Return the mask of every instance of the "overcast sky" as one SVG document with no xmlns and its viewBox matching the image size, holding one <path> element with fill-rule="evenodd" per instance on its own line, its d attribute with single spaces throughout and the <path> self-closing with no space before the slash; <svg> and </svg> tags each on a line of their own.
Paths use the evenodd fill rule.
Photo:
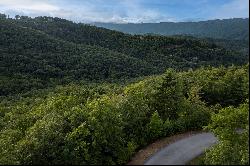
<svg viewBox="0 0 250 166">
<path fill-rule="evenodd" d="M 249 18 L 249 0 L 0 0 L 0 13 L 8 14 L 11 16 L 17 15 L 16 14 L 29 16 L 33 17 L 38 16 L 49 16 L 65 18 L 78 22 L 116 22 L 120 23 L 131 22 L 135 23 L 144 22 L 161 22 L 172 21 L 176 22 L 181 21 L 194 21 L 214 19 L 233 18 Z"/>
</svg>

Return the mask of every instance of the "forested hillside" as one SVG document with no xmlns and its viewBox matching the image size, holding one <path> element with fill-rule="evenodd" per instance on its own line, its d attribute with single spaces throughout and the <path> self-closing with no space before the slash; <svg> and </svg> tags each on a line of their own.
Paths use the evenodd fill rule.
<svg viewBox="0 0 250 166">
<path fill-rule="evenodd" d="M 92 24 L 99 27 L 103 27 L 108 29 L 120 31 L 125 33 L 134 34 L 139 34 L 162 35 L 168 36 L 179 35 L 192 36 L 194 37 L 203 38 L 209 41 L 211 41 L 227 49 L 239 51 L 245 55 L 249 55 L 249 18 L 244 19 L 240 18 L 233 18 L 235 19 L 212 20 L 196 22 L 178 22 L 176 23 L 172 22 L 150 23 L 133 24 L 133 23 L 124 24 L 110 23 L 96 23 Z"/>
<path fill-rule="evenodd" d="M 40 17 L 32 18 L 21 16 L 11 19 L 0 13 L 0 165 L 34 165 L 38 164 L 71 165 L 118 165 L 126 164 L 138 150 L 158 139 L 189 131 L 206 129 L 211 131 L 219 138 L 220 143 L 205 154 L 204 164 L 249 164 L 249 67 L 247 50 L 242 50 L 241 43 L 237 42 L 223 46 L 225 39 L 199 39 L 188 36 L 132 35 L 80 23 L 76 23 L 63 19 L 48 17 Z M 238 133 L 239 128 L 242 132 Z"/>
<path fill-rule="evenodd" d="M 221 39 L 205 38 L 208 42 L 212 42 L 229 50 L 234 50 L 240 52 L 243 56 L 245 55 L 249 56 L 249 40 L 235 40 Z"/>
<path fill-rule="evenodd" d="M 150 23 L 144 23 L 136 24 L 130 23 L 126 24 L 106 23 L 94 23 L 94 25 L 114 30 L 122 31 L 122 32 L 134 34 L 146 34 L 148 33 L 166 35 L 190 35 L 198 37 L 202 37 L 219 39 L 242 40 L 249 41 L 249 19 L 238 18 L 234 18 L 235 19 L 212 20 L 196 22 L 178 22 L 176 23 L 172 22 Z"/>
<path fill-rule="evenodd" d="M 73 81 L 84 80 L 93 81 L 91 80 L 115 79 L 131 77 L 135 77 L 141 75 L 145 75 L 150 73 L 154 73 L 151 66 L 142 60 L 138 59 L 100 47 L 73 43 L 54 38 L 40 31 L 38 31 L 25 27 L 17 26 L 5 21 L 1 22 L 0 27 L 1 69 L 1 95 L 6 95 L 10 93 L 15 93 L 35 87 L 39 88 L 48 86 L 50 84 L 59 84 L 62 82 L 68 83 Z"/>
<path fill-rule="evenodd" d="M 162 73 L 169 67 L 179 70 L 185 70 L 210 65 L 214 66 L 235 64 L 238 65 L 246 63 L 248 58 L 247 56 L 243 56 L 236 52 L 229 51 L 212 43 L 183 37 L 174 37 L 129 35 L 118 32 L 83 24 L 77 24 L 63 19 L 47 17 L 41 17 L 33 18 L 16 16 L 16 19 L 8 19 L 3 15 L 1 15 L 0 24 L 0 42 L 1 70 L 0 95 L 6 95 L 26 92 L 32 89 L 39 89 L 66 83 L 83 81 L 87 82 L 91 82 L 121 80 Z"/>
<path fill-rule="evenodd" d="M 102 164 L 106 165 L 117 164 L 126 164 L 136 151 L 155 140 L 160 138 L 191 130 L 201 130 L 203 126 L 208 125 L 212 119 L 213 123 L 208 127 L 221 137 L 222 143 L 208 154 L 206 163 L 225 164 L 225 157 L 228 164 L 236 163 L 247 164 L 249 159 L 248 140 L 248 133 L 249 129 L 248 118 L 249 73 L 249 64 L 241 67 L 202 68 L 198 70 L 185 72 L 177 72 L 171 69 L 167 70 L 163 75 L 151 77 L 124 87 L 114 84 L 84 85 L 78 85 L 58 86 L 57 88 L 37 91 L 23 96 L 19 99 L 3 99 L 0 103 L 0 164 L 72 164 L 76 165 L 91 164 Z M 235 132 L 240 126 L 244 134 L 240 135 Z M 232 140 L 238 141 L 236 145 L 232 146 Z M 226 153 L 229 148 L 231 153 Z"/>
<path fill-rule="evenodd" d="M 161 36 L 157 36 L 145 35 L 147 36 L 134 35 L 134 36 L 121 33 L 116 31 L 112 31 L 105 29 L 87 25 L 83 24 L 75 24 L 67 20 L 55 18 L 45 17 L 38 17 L 34 19 L 31 19 L 27 17 L 18 17 L 17 22 L 22 26 L 26 26 L 43 31 L 55 37 L 58 37 L 64 40 L 70 41 L 76 43 L 81 43 L 93 45 L 98 45 L 104 47 L 133 56 L 144 58 L 149 56 L 153 53 L 161 54 L 166 52 L 164 52 L 165 47 L 176 48 L 172 45 L 180 45 L 189 46 L 187 42 L 196 42 L 197 46 L 201 47 L 200 46 L 195 38 L 186 38 L 181 36 L 179 37 L 168 38 Z M 202 45 L 205 47 L 213 45 L 214 44 L 207 44 L 206 41 L 202 41 Z M 231 48 L 230 46 L 226 48 Z"/>
</svg>

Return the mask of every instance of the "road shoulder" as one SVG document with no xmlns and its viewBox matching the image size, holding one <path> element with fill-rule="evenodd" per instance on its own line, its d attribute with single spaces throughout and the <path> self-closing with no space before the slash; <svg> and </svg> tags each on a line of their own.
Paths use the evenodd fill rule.
<svg viewBox="0 0 250 166">
<path fill-rule="evenodd" d="M 172 136 L 160 139 L 142 149 L 137 152 L 127 164 L 128 165 L 143 165 L 145 161 L 149 158 L 154 154 L 160 150 L 168 145 L 184 138 L 186 138 L 194 135 L 200 133 L 202 133 L 202 131 L 191 131 L 187 132 L 184 133 L 180 134 L 179 134 Z"/>
</svg>

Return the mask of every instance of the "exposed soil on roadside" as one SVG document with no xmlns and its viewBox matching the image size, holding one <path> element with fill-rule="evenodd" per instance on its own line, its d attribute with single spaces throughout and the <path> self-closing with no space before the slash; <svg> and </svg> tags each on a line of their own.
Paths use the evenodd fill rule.
<svg viewBox="0 0 250 166">
<path fill-rule="evenodd" d="M 128 162 L 127 165 L 143 165 L 146 160 L 152 155 L 154 154 L 162 148 L 166 146 L 183 138 L 184 138 L 200 133 L 202 133 L 202 131 L 189 131 L 191 132 L 187 132 L 164 138 L 161 139 L 156 141 L 155 142 L 140 150 L 132 157 L 131 161 Z"/>
</svg>

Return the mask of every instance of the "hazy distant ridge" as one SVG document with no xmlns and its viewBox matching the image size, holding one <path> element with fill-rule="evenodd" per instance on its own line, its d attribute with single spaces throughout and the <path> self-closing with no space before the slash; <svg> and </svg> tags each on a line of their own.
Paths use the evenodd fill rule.
<svg viewBox="0 0 250 166">
<path fill-rule="evenodd" d="M 149 33 L 165 35 L 192 35 L 198 37 L 206 37 L 220 39 L 246 40 L 249 40 L 249 18 L 235 18 L 233 19 L 213 20 L 194 22 L 177 22 L 179 23 L 172 22 L 150 23 L 141 23 L 137 24 L 133 23 L 124 24 L 110 23 L 93 23 L 94 25 L 110 29 L 115 30 L 121 31 L 125 33 L 138 34 L 145 34 Z"/>
</svg>

